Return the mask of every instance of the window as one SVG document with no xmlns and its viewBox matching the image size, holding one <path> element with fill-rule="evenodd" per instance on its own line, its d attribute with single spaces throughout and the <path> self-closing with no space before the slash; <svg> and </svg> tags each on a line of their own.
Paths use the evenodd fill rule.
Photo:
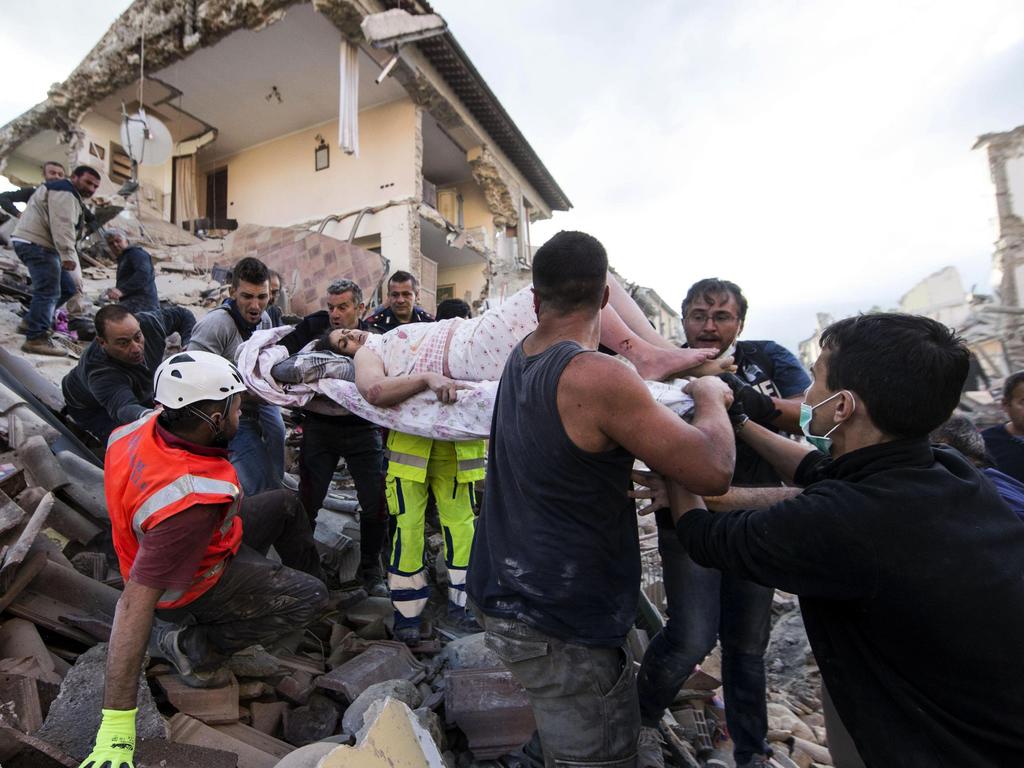
<svg viewBox="0 0 1024 768">
<path fill-rule="evenodd" d="M 108 174 L 113 182 L 122 184 L 130 180 L 132 163 L 131 159 L 127 154 L 121 145 L 115 142 L 110 142 L 110 161 Z"/>
</svg>

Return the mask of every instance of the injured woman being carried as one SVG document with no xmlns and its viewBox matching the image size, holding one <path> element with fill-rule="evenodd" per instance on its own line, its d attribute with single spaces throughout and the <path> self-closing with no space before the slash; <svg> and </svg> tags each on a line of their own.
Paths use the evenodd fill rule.
<svg viewBox="0 0 1024 768">
<path fill-rule="evenodd" d="M 537 327 L 534 293 L 529 286 L 473 319 L 453 318 L 432 323 L 409 323 L 380 336 L 361 330 L 332 330 L 313 346 L 288 359 L 285 349 L 273 346 L 282 329 L 258 332 L 240 350 L 238 363 L 247 384 L 264 398 L 282 405 L 300 405 L 316 394 L 328 397 L 346 409 L 382 426 L 441 439 L 469 439 L 488 436 L 495 388 L 511 350 Z M 726 371 L 731 359 L 713 359 L 716 350 L 679 348 L 659 336 L 638 307 L 613 276 L 609 275 L 609 301 L 601 313 L 601 346 L 624 356 L 648 382 L 656 399 L 680 411 L 687 409 L 689 399 L 678 385 L 658 384 L 663 378 Z"/>
</svg>

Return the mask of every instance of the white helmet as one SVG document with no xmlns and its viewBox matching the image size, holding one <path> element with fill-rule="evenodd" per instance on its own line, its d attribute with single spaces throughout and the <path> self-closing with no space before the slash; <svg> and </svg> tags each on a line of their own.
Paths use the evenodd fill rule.
<svg viewBox="0 0 1024 768">
<path fill-rule="evenodd" d="M 189 351 L 176 354 L 164 361 L 158 368 L 154 376 L 155 401 L 170 409 L 179 409 L 203 400 L 220 401 L 234 394 L 246 391 L 246 387 L 238 370 L 234 364 L 215 354 L 199 351 Z"/>
</svg>

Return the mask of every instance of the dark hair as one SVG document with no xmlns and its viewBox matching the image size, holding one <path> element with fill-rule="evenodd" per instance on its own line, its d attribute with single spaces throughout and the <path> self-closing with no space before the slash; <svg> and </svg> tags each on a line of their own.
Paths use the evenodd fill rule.
<svg viewBox="0 0 1024 768">
<path fill-rule="evenodd" d="M 233 268 L 231 274 L 231 287 L 237 289 L 242 281 L 256 285 L 261 285 L 264 283 L 269 283 L 269 271 L 266 265 L 261 261 L 253 257 L 247 257 L 240 260 Z"/>
<path fill-rule="evenodd" d="M 48 160 L 43 163 L 41 167 L 44 171 L 47 166 L 51 165 L 55 166 L 60 167 L 63 172 L 64 170 L 64 164 L 61 162 Z M 87 166 L 80 166 L 85 168 L 89 166 Z"/>
<path fill-rule="evenodd" d="M 80 165 L 75 167 L 71 175 L 74 176 L 79 176 L 87 174 L 92 176 L 101 181 L 100 173 L 92 167 L 87 165 Z"/>
<path fill-rule="evenodd" d="M 700 298 L 710 305 L 714 305 L 722 295 L 728 293 L 736 300 L 739 309 L 738 319 L 744 322 L 748 307 L 747 300 L 739 286 L 731 281 L 714 278 L 705 278 L 693 284 L 689 289 L 682 303 L 681 310 L 684 319 L 691 304 L 696 300 Z"/>
<path fill-rule="evenodd" d="M 463 300 L 455 298 L 451 298 L 442 301 L 437 307 L 435 318 L 437 321 L 454 318 L 470 318 L 472 314 L 469 304 Z"/>
<path fill-rule="evenodd" d="M 391 275 L 388 280 L 388 287 L 390 288 L 390 283 L 395 283 L 412 282 L 413 290 L 418 292 L 419 282 L 415 276 L 406 271 L 398 270 Z"/>
<path fill-rule="evenodd" d="M 1018 371 L 1007 377 L 1003 384 L 1002 391 L 1002 403 L 1007 403 L 1012 399 L 1015 388 L 1020 384 L 1024 382 L 1024 371 Z"/>
<path fill-rule="evenodd" d="M 585 308 L 599 310 L 607 283 L 608 260 L 604 246 L 591 235 L 576 231 L 560 231 L 538 249 L 533 259 L 533 287 L 542 307 L 564 314 Z"/>
<path fill-rule="evenodd" d="M 931 433 L 931 441 L 935 443 L 946 444 L 958 451 L 976 466 L 981 467 L 992 467 L 992 461 L 988 454 L 983 437 L 970 419 L 962 415 L 954 415 Z"/>
<path fill-rule="evenodd" d="M 105 331 L 107 323 L 117 323 L 134 314 L 129 309 L 120 304 L 110 304 L 99 309 L 94 318 L 94 322 L 96 334 L 106 340 Z"/>
<path fill-rule="evenodd" d="M 208 416 L 218 412 L 223 412 L 225 405 L 225 400 L 199 400 L 183 408 L 171 409 L 166 407 L 160 412 L 158 419 L 162 426 L 166 427 L 177 433 L 184 432 L 190 432 L 205 423 L 202 418 L 194 413 L 193 409 L 197 409 Z M 229 394 L 229 398 L 235 396 Z"/>
<path fill-rule="evenodd" d="M 268 280 L 276 278 L 280 281 L 284 282 L 281 276 L 280 273 L 275 270 L 268 268 Z"/>
<path fill-rule="evenodd" d="M 945 325 L 926 317 L 899 313 L 876 313 L 847 318 L 829 325 L 821 334 L 821 348 L 830 352 L 826 382 L 829 391 L 850 390 L 862 399 L 876 427 L 888 436 L 896 438 L 923 438 L 946 420 L 957 405 L 969 367 L 969 352 L 963 340 Z"/>
<path fill-rule="evenodd" d="M 330 341 L 330 336 L 332 329 L 328 329 L 320 334 L 316 339 L 313 347 L 313 351 L 326 351 L 333 352 L 334 350 Z"/>
</svg>

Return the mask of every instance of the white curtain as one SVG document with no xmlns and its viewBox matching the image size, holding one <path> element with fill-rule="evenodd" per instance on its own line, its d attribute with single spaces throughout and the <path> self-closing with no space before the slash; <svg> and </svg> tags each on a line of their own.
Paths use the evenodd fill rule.
<svg viewBox="0 0 1024 768">
<path fill-rule="evenodd" d="M 358 157 L 359 153 L 358 120 L 358 89 L 359 81 L 358 60 L 359 50 L 356 45 L 343 38 L 340 45 L 340 86 L 339 109 L 339 147 L 344 153 Z"/>
<path fill-rule="evenodd" d="M 196 154 L 174 158 L 175 223 L 179 224 L 199 217 L 196 184 Z"/>
</svg>

